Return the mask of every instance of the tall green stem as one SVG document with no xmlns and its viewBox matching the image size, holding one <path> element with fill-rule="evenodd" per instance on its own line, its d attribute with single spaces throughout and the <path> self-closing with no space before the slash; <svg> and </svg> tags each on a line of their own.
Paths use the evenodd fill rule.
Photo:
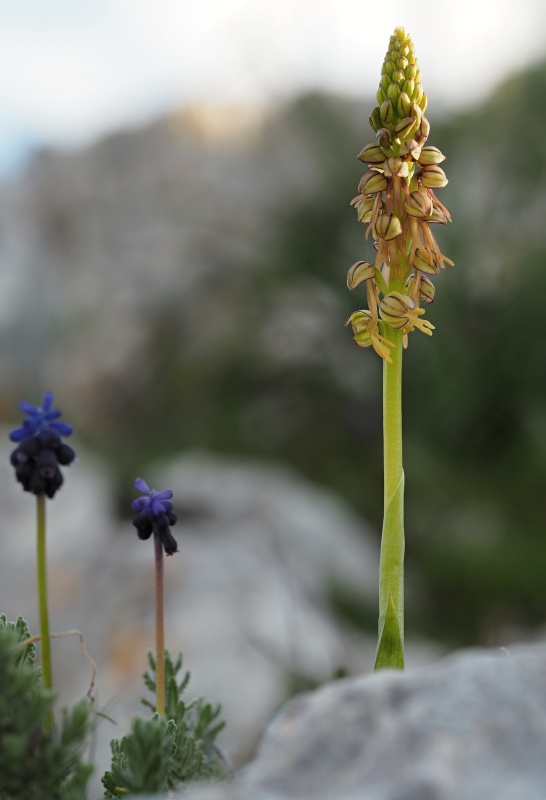
<svg viewBox="0 0 546 800">
<path fill-rule="evenodd" d="M 154 531 L 155 565 L 155 594 L 156 616 L 156 711 L 160 716 L 164 716 L 165 712 L 165 655 L 164 632 L 164 570 L 163 549 L 160 537 L 158 533 Z"/>
<path fill-rule="evenodd" d="M 383 425 L 384 447 L 384 517 L 381 546 L 379 592 L 379 633 L 375 669 L 390 667 L 403 669 L 404 665 L 404 534 L 403 513 L 404 479 L 402 451 L 402 331 L 389 328 L 385 332 L 386 337 L 395 345 L 391 350 L 392 363 L 383 360 Z"/>
<path fill-rule="evenodd" d="M 46 535 L 46 523 L 45 494 L 37 495 L 37 577 L 40 623 L 42 658 L 42 669 L 43 681 L 47 688 L 52 688 L 52 678 L 49 621 L 47 589 Z"/>
</svg>

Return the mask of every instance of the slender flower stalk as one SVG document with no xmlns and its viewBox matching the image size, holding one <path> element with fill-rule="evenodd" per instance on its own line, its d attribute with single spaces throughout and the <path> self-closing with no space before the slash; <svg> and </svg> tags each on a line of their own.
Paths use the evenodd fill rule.
<svg viewBox="0 0 546 800">
<path fill-rule="evenodd" d="M 137 478 L 134 485 L 137 490 L 141 492 L 142 496 L 133 501 L 132 508 L 136 513 L 132 523 L 137 529 L 139 539 L 147 540 L 153 533 L 155 560 L 156 671 L 156 711 L 162 717 L 165 713 L 165 648 L 164 625 L 164 569 L 163 550 L 168 556 L 178 552 L 177 543 L 169 528 L 178 521 L 171 500 L 173 493 L 170 489 L 159 492 L 151 490 L 142 478 Z"/>
<path fill-rule="evenodd" d="M 37 580 L 39 607 L 41 647 L 42 658 L 41 660 L 43 681 L 47 688 L 52 688 L 52 672 L 48 604 L 47 581 L 46 538 L 46 511 L 45 496 L 41 493 L 37 498 Z"/>
<path fill-rule="evenodd" d="M 10 461 L 15 470 L 16 479 L 26 491 L 37 496 L 37 577 L 43 681 L 48 688 L 52 688 L 52 675 L 47 586 L 46 534 L 46 510 L 45 497 L 52 499 L 64 481 L 60 466 L 68 466 L 75 458 L 75 451 L 60 439 L 72 434 L 72 427 L 59 419 L 62 411 L 53 408 L 53 393 L 45 392 L 42 407 L 32 405 L 22 400 L 19 406 L 25 415 L 21 426 L 10 433 L 10 440 L 19 444 L 11 454 Z"/>
<path fill-rule="evenodd" d="M 359 195 L 350 203 L 356 208 L 359 221 L 366 226 L 366 238 L 372 233 L 376 255 L 375 262 L 357 261 L 348 271 L 347 284 L 350 291 L 365 287 L 367 307 L 352 313 L 346 323 L 352 327 L 354 343 L 363 348 L 372 347 L 383 360 L 384 512 L 380 564 L 379 631 L 375 668 L 404 666 L 404 530 L 403 509 L 404 475 L 402 463 L 402 355 L 410 333 L 416 329 L 431 336 L 434 325 L 422 318 L 425 311 L 420 305 L 433 303 L 435 291 L 431 278 L 452 261 L 442 254 L 430 228 L 431 224 L 445 224 L 451 220 L 448 210 L 437 198 L 434 191 L 447 185 L 447 177 L 439 165 L 445 158 L 438 148 L 426 145 L 431 127 L 424 115 L 428 100 L 422 89 L 420 72 L 409 33 L 398 27 L 391 38 L 384 62 L 377 96 L 378 104 L 372 111 L 369 122 L 376 134 L 376 142 L 365 146 L 357 157 L 369 167 L 358 186 Z"/>
<path fill-rule="evenodd" d="M 154 531 L 155 573 L 156 637 L 156 711 L 160 716 L 164 716 L 165 712 L 165 661 L 164 657 L 165 649 L 164 622 L 164 571 L 163 548 L 159 534 Z"/>
</svg>

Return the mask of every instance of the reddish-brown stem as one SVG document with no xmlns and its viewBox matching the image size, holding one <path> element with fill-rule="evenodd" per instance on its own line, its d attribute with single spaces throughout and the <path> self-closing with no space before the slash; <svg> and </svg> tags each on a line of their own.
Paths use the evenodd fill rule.
<svg viewBox="0 0 546 800">
<path fill-rule="evenodd" d="M 164 570 L 163 549 L 160 537 L 158 533 L 154 530 L 155 566 L 155 594 L 156 616 L 156 711 L 160 716 L 164 716 L 165 712 L 165 655 L 164 632 Z"/>
</svg>

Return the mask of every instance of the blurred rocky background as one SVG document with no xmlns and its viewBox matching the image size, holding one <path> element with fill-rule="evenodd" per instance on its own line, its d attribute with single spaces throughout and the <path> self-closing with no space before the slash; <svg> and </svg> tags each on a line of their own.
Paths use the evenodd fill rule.
<svg viewBox="0 0 546 800">
<path fill-rule="evenodd" d="M 19 423 L 18 399 L 37 403 L 48 388 L 76 430 L 71 442 L 80 456 L 50 509 L 52 628 L 81 628 L 98 666 L 99 700 L 122 725 L 137 705 L 146 651 L 153 642 L 151 547 L 138 541 L 129 523 L 134 478 L 140 474 L 157 489 L 174 488 L 180 554 L 167 561 L 168 644 L 184 651 L 196 691 L 224 702 L 235 760 L 248 758 L 267 716 L 295 690 L 344 674 L 371 670 L 377 614 L 375 597 L 382 501 L 381 364 L 373 352 L 358 350 L 342 323 L 361 301 L 345 288 L 346 271 L 353 261 L 374 255 L 349 205 L 363 170 L 354 157 L 373 137 L 366 119 L 373 99 L 358 104 L 316 92 L 264 112 L 246 106 L 216 111 L 195 106 L 139 130 L 121 132 L 73 154 L 42 151 L 21 178 L 0 190 L 0 317 L 1 421 L 8 427 Z M 407 622 L 410 663 L 418 664 L 462 645 L 501 645 L 541 637 L 546 614 L 544 508 L 546 477 L 546 226 L 546 166 L 541 99 L 546 89 L 546 67 L 541 65 L 510 79 L 476 110 L 431 119 L 431 142 L 447 154 L 448 187 L 440 193 L 455 221 L 438 235 L 443 251 L 457 263 L 438 278 L 436 300 L 426 314 L 436 327 L 433 338 L 412 336 L 405 358 L 404 398 L 407 558 Z M 32 501 L 13 483 L 5 443 L 0 606 L 11 617 L 24 612 L 36 630 Z M 69 694 L 86 691 L 86 662 L 63 674 L 59 653 L 77 662 L 77 646 L 61 642 L 53 650 Z"/>
</svg>

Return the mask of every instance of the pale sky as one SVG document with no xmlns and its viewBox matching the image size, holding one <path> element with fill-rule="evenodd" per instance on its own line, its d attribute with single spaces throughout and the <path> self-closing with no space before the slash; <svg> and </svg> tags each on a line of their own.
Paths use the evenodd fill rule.
<svg viewBox="0 0 546 800">
<path fill-rule="evenodd" d="M 217 0 L 0 0 L 0 161 L 30 143 L 65 147 L 83 144 L 110 130 L 146 121 L 174 107 L 197 103 L 264 103 L 310 88 L 322 88 L 366 99 L 375 91 L 389 38 L 396 26 L 406 27 L 413 38 L 430 104 L 442 109 L 476 103 L 512 71 L 546 56 L 546 3 L 542 0 L 373 0 Z"/>
</svg>

